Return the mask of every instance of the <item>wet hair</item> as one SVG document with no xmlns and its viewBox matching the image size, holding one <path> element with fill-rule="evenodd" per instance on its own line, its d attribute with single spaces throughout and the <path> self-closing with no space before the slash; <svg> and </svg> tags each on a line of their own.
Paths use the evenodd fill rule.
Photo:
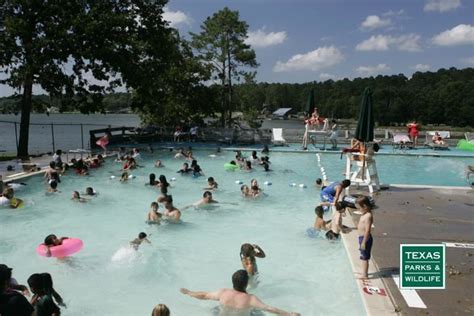
<svg viewBox="0 0 474 316">
<path fill-rule="evenodd" d="M 241 189 L 241 192 L 243 192 L 246 187 L 248 190 L 248 186 L 244 184 L 245 185 L 242 185 L 240 189 Z"/>
<path fill-rule="evenodd" d="M 374 152 L 378 152 L 380 148 L 379 144 L 375 143 L 374 142 L 373 147 Z"/>
<path fill-rule="evenodd" d="M 77 191 L 73 191 L 73 194 L 78 198 L 80 198 L 80 193 Z"/>
<path fill-rule="evenodd" d="M 214 178 L 212 177 L 208 177 L 207 181 L 210 182 L 215 182 Z"/>
<path fill-rule="evenodd" d="M 57 237 L 56 235 L 52 234 L 48 235 L 44 240 L 44 244 L 47 246 L 54 245 L 54 239 L 58 238 Z"/>
<path fill-rule="evenodd" d="M 232 281 L 234 290 L 246 293 L 246 289 L 248 284 L 249 277 L 247 271 L 245 270 L 237 270 L 232 276 Z"/>
<path fill-rule="evenodd" d="M 151 316 L 170 316 L 170 311 L 166 305 L 162 304 L 159 304 L 155 306 L 152 312 Z"/>
<path fill-rule="evenodd" d="M 43 288 L 45 292 L 46 293 L 52 295 L 58 304 L 63 304 L 63 300 L 62 298 L 54 289 L 52 277 L 49 273 L 42 273 L 40 274 L 42 281 Z"/>
<path fill-rule="evenodd" d="M 263 163 L 263 166 L 265 171 L 269 171 L 269 167 L 268 163 L 264 162 L 266 163 Z"/>
<path fill-rule="evenodd" d="M 318 206 L 315 208 L 315 212 L 317 216 L 318 217 L 322 219 L 323 217 L 324 211 L 323 207 L 319 205 L 320 206 Z"/>
<path fill-rule="evenodd" d="M 149 183 L 150 185 L 154 185 L 156 181 L 156 175 L 153 173 L 152 172 L 149 176 Z"/>
<path fill-rule="evenodd" d="M 252 168 L 251 162 L 250 161 L 246 161 L 246 167 L 250 169 Z"/>
<path fill-rule="evenodd" d="M 161 187 L 163 187 L 163 186 L 167 188 L 169 186 L 169 182 L 168 184 L 166 177 L 164 175 L 160 175 L 159 178 L 160 184 L 161 182 Z"/>
<path fill-rule="evenodd" d="M 230 160 L 230 164 L 235 165 L 236 165 L 236 163 L 233 159 L 231 162 Z"/>
<path fill-rule="evenodd" d="M 58 185 L 57 181 L 53 180 L 49 182 L 49 184 L 52 189 L 56 189 Z"/>
<path fill-rule="evenodd" d="M 43 283 L 44 285 L 43 279 L 41 275 L 37 273 L 35 273 L 30 276 L 27 281 L 30 288 L 34 294 L 42 294 L 45 292 Z"/>
<path fill-rule="evenodd" d="M 346 206 L 344 202 L 339 202 L 339 201 L 335 203 L 335 207 L 337 211 L 342 211 L 344 210 Z"/>
<path fill-rule="evenodd" d="M 346 188 L 350 186 L 351 185 L 351 181 L 347 179 L 346 179 L 342 181 L 341 184 L 343 188 Z"/>
<path fill-rule="evenodd" d="M 89 195 L 94 195 L 94 191 L 92 187 L 87 187 L 86 190 L 86 194 Z"/>
<path fill-rule="evenodd" d="M 203 194 L 203 198 L 212 197 L 212 193 L 209 191 L 205 191 Z"/>
<path fill-rule="evenodd" d="M 258 191 L 259 189 L 259 187 L 255 185 L 250 187 L 252 188 L 251 189 L 254 191 Z"/>
<path fill-rule="evenodd" d="M 323 182 L 321 178 L 317 178 L 316 180 L 316 184 L 319 185 L 321 185 Z"/>
<path fill-rule="evenodd" d="M 357 199 L 356 202 L 358 204 L 363 208 L 368 208 L 366 209 L 371 210 L 371 206 L 369 198 L 366 196 L 362 196 Z"/>
<path fill-rule="evenodd" d="M 57 164 L 53 161 L 52 160 L 49 164 L 49 167 L 55 169 L 56 165 Z"/>
<path fill-rule="evenodd" d="M 248 243 L 245 243 L 241 245 L 240 256 L 241 258 L 246 257 L 253 257 L 255 253 L 254 254 L 254 249 L 253 245 L 252 245 Z"/>
<path fill-rule="evenodd" d="M 154 201 L 155 202 L 152 202 L 150 206 L 153 207 L 154 207 L 158 208 L 159 206 L 159 204 L 158 203 Z"/>
<path fill-rule="evenodd" d="M 140 232 L 138 236 L 139 239 L 143 239 L 147 237 L 147 234 L 143 232 Z"/>
<path fill-rule="evenodd" d="M 197 160 L 193 159 L 195 160 L 192 160 L 191 165 L 191 167 L 195 167 L 193 166 L 197 165 Z"/>
</svg>

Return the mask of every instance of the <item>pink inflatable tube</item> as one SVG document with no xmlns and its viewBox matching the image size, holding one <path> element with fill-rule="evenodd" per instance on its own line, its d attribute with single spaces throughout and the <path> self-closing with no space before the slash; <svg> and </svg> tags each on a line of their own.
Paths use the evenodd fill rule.
<svg viewBox="0 0 474 316">
<path fill-rule="evenodd" d="M 79 251 L 83 248 L 83 244 L 82 240 L 75 238 L 68 238 L 64 239 L 61 245 L 50 247 L 51 257 L 65 257 L 73 254 Z M 47 247 L 42 243 L 37 247 L 36 252 L 41 256 L 47 256 Z"/>
</svg>

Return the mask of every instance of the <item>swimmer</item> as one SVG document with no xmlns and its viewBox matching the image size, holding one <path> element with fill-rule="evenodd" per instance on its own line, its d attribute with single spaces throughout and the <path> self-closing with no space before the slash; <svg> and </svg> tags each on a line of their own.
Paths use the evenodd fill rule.
<svg viewBox="0 0 474 316">
<path fill-rule="evenodd" d="M 168 191 L 168 189 L 170 186 L 166 178 L 166 176 L 162 175 L 159 176 L 159 182 L 158 180 L 157 186 L 160 187 L 160 190 L 163 195 L 167 195 Z"/>
<path fill-rule="evenodd" d="M 241 262 L 243 267 L 247 272 L 250 277 L 258 273 L 258 269 L 255 257 L 264 258 L 266 256 L 263 250 L 257 245 L 253 244 L 246 243 L 241 245 L 240 256 Z"/>
<path fill-rule="evenodd" d="M 252 165 L 250 161 L 245 161 L 244 170 L 250 171 L 254 170 L 252 168 Z"/>
<path fill-rule="evenodd" d="M 130 159 L 136 159 L 141 158 L 141 156 L 140 152 L 138 148 L 133 148 L 132 151 L 131 156 L 132 158 Z"/>
<path fill-rule="evenodd" d="M 71 200 L 83 203 L 88 201 L 84 198 L 80 196 L 79 192 L 77 191 L 73 191 Z"/>
<path fill-rule="evenodd" d="M 153 173 L 152 172 L 149 176 L 149 182 L 145 184 L 147 185 L 154 186 L 155 186 L 159 184 L 159 181 L 156 181 L 156 175 Z"/>
<path fill-rule="evenodd" d="M 129 177 L 129 176 L 128 172 L 123 172 L 120 179 L 120 182 L 124 182 L 128 181 Z"/>
<path fill-rule="evenodd" d="M 203 198 L 200 200 L 194 203 L 192 206 L 199 206 L 209 204 L 214 204 L 219 202 L 215 200 L 214 200 L 211 192 L 209 191 L 205 191 L 203 194 Z"/>
<path fill-rule="evenodd" d="M 180 148 L 174 157 L 176 159 L 181 159 L 186 158 L 186 154 L 184 153 L 184 149 L 182 148 Z"/>
<path fill-rule="evenodd" d="M 15 209 L 19 207 L 23 204 L 23 200 L 14 197 L 14 190 L 10 188 L 5 188 L 2 194 L 2 196 L 0 196 L 0 206 L 8 206 Z"/>
<path fill-rule="evenodd" d="M 246 185 L 242 185 L 241 188 L 241 192 L 243 197 L 249 197 L 251 196 L 250 192 L 250 188 Z"/>
<path fill-rule="evenodd" d="M 143 232 L 141 232 L 140 234 L 139 232 L 138 238 L 136 238 L 132 241 L 130 242 L 130 246 L 136 250 L 138 250 L 138 249 L 142 242 L 144 242 L 144 241 L 150 244 L 152 243 L 146 238 L 147 236 L 147 234 Z"/>
<path fill-rule="evenodd" d="M 97 192 L 91 187 L 87 187 L 85 193 L 85 195 L 90 196 L 96 196 L 97 194 Z"/>
<path fill-rule="evenodd" d="M 151 316 L 170 316 L 170 311 L 168 307 L 166 305 L 162 304 L 159 304 L 155 306 L 152 312 Z"/>
<path fill-rule="evenodd" d="M 251 159 L 252 160 L 255 162 L 259 162 L 260 160 L 257 155 L 257 153 L 255 150 L 253 152 L 252 150 Z"/>
<path fill-rule="evenodd" d="M 156 202 L 152 202 L 150 206 L 151 208 L 147 216 L 147 219 L 148 223 L 160 224 L 160 220 L 162 216 L 162 214 L 158 212 L 159 204 Z"/>
<path fill-rule="evenodd" d="M 47 190 L 47 193 L 52 193 L 59 192 L 59 190 L 57 190 L 58 182 L 54 180 L 50 180 L 49 182 L 49 186 Z"/>
<path fill-rule="evenodd" d="M 163 215 L 168 219 L 172 221 L 173 222 L 178 222 L 180 219 L 181 215 L 181 211 L 175 207 L 174 208 L 172 196 L 168 195 L 163 198 L 163 202 L 165 207 L 165 211 Z"/>
<path fill-rule="evenodd" d="M 273 170 L 269 169 L 269 164 L 266 162 L 265 161 L 262 165 L 264 169 L 265 172 L 269 172 Z"/>
<path fill-rule="evenodd" d="M 163 167 L 163 165 L 161 161 L 162 160 L 156 160 L 155 165 L 154 163 L 154 167 L 158 168 Z"/>
<path fill-rule="evenodd" d="M 68 239 L 68 237 L 65 237 L 57 238 L 57 236 L 53 234 L 49 234 L 44 240 L 44 244 L 47 248 L 46 257 L 50 257 L 51 255 L 50 248 L 56 246 L 62 245 L 63 240 Z"/>
<path fill-rule="evenodd" d="M 324 211 L 323 207 L 320 205 L 318 205 L 315 209 L 316 217 L 314 225 L 314 229 L 319 230 L 325 230 L 329 229 L 331 220 L 327 221 L 324 221 L 323 217 Z"/>
<path fill-rule="evenodd" d="M 204 190 L 216 190 L 218 188 L 218 184 L 214 179 L 213 177 L 209 177 L 207 180 L 208 184 L 208 187 L 204 188 Z"/>
<path fill-rule="evenodd" d="M 261 191 L 258 186 L 254 185 L 253 187 L 252 185 L 250 192 L 250 196 L 254 197 L 255 198 L 259 197 L 261 192 Z"/>
<path fill-rule="evenodd" d="M 334 240 L 338 239 L 340 235 L 343 228 L 342 221 L 342 215 L 345 211 L 345 207 L 343 203 L 341 202 L 336 202 L 335 205 L 336 212 L 334 212 L 330 226 L 331 229 L 326 233 L 326 238 L 330 240 Z"/>
<path fill-rule="evenodd" d="M 185 288 L 180 289 L 180 293 L 202 300 L 214 300 L 219 302 L 224 314 L 226 314 L 226 309 L 234 315 L 237 311 L 241 315 L 250 315 L 251 309 L 259 309 L 273 314 L 291 316 L 299 316 L 299 313 L 292 313 L 267 305 L 260 300 L 257 296 L 247 293 L 246 289 L 249 281 L 249 277 L 246 270 L 237 270 L 232 276 L 233 289 L 222 289 L 212 292 L 196 291 L 198 292 L 191 291 Z"/>
<path fill-rule="evenodd" d="M 181 169 L 177 171 L 177 173 L 181 173 L 183 176 L 183 174 L 187 174 L 193 170 L 189 168 L 189 164 L 187 163 L 183 163 L 182 167 Z"/>
<path fill-rule="evenodd" d="M 323 190 L 327 187 L 329 183 L 327 181 L 320 178 L 317 178 L 315 182 L 315 185 L 321 189 L 322 190 Z"/>
</svg>

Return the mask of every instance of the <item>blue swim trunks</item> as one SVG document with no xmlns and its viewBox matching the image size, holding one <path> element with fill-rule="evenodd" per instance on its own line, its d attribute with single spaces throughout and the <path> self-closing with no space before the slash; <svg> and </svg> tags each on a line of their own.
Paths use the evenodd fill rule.
<svg viewBox="0 0 474 316">
<path fill-rule="evenodd" d="M 334 199 L 334 196 L 328 194 L 324 192 L 321 192 L 320 194 L 320 198 L 321 202 L 328 202 L 333 203 Z M 323 206 L 323 208 L 324 212 L 328 212 L 330 209 L 330 207 L 328 206 Z"/>
<path fill-rule="evenodd" d="M 365 249 L 365 250 L 360 249 L 360 247 L 364 237 L 363 236 L 359 236 L 359 241 L 360 259 L 363 260 L 370 260 L 371 256 L 371 252 L 373 241 L 371 234 L 369 234 L 369 238 L 366 240 Z"/>
</svg>

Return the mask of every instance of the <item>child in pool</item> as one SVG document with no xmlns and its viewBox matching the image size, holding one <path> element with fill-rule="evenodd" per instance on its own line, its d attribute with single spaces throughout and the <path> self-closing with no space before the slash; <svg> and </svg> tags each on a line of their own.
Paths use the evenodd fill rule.
<svg viewBox="0 0 474 316">
<path fill-rule="evenodd" d="M 81 197 L 79 192 L 77 191 L 73 191 L 71 200 L 83 203 L 88 201 L 86 199 Z"/>
<path fill-rule="evenodd" d="M 241 192 L 243 197 L 249 197 L 251 196 L 249 187 L 246 185 L 242 185 L 241 188 Z"/>
<path fill-rule="evenodd" d="M 138 249 L 142 242 L 152 243 L 146 238 L 147 236 L 147 234 L 143 232 L 141 232 L 140 234 L 139 232 L 138 238 L 135 238 L 132 242 L 131 240 L 130 244 L 135 250 L 139 250 Z"/>
<path fill-rule="evenodd" d="M 330 226 L 331 228 L 326 234 L 327 239 L 331 240 L 335 240 L 338 239 L 343 228 L 342 221 L 342 215 L 345 211 L 345 207 L 344 203 L 340 202 L 336 202 L 335 205 L 336 212 L 334 212 Z"/>
<path fill-rule="evenodd" d="M 49 186 L 47 190 L 47 193 L 52 193 L 59 192 L 59 190 L 57 188 L 58 184 L 56 180 L 50 180 L 49 182 Z"/>
<path fill-rule="evenodd" d="M 323 218 L 324 212 L 323 206 L 319 205 L 315 208 L 316 217 L 314 225 L 314 229 L 319 230 L 327 230 L 331 221 L 332 220 L 326 221 L 325 222 Z"/>
<path fill-rule="evenodd" d="M 147 219 L 148 223 L 151 224 L 160 224 L 160 220 L 162 216 L 162 214 L 158 212 L 159 204 L 156 202 L 152 202 L 150 208 L 151 206 L 151 209 L 148 214 Z"/>
<path fill-rule="evenodd" d="M 209 177 L 207 180 L 208 184 L 208 187 L 204 188 L 204 190 L 214 190 L 218 188 L 218 184 L 213 177 Z"/>
<path fill-rule="evenodd" d="M 123 172 L 120 179 L 120 182 L 124 182 L 128 181 L 129 177 L 129 176 L 128 172 Z"/>
<path fill-rule="evenodd" d="M 85 195 L 90 196 L 96 196 L 97 194 L 97 192 L 91 187 L 87 187 L 85 193 Z"/>
<path fill-rule="evenodd" d="M 258 269 L 256 261 L 256 257 L 263 258 L 266 256 L 263 250 L 257 245 L 253 244 L 246 243 L 241 245 L 240 257 L 243 268 L 247 271 L 249 277 L 250 285 L 255 282 L 251 281 L 255 279 L 258 273 Z"/>
<path fill-rule="evenodd" d="M 55 235 L 53 234 L 49 234 L 44 240 L 44 244 L 47 248 L 47 251 L 46 256 L 49 257 L 51 256 L 50 248 L 56 246 L 62 245 L 63 240 L 68 239 L 68 237 L 63 237 L 59 238 Z"/>
</svg>

